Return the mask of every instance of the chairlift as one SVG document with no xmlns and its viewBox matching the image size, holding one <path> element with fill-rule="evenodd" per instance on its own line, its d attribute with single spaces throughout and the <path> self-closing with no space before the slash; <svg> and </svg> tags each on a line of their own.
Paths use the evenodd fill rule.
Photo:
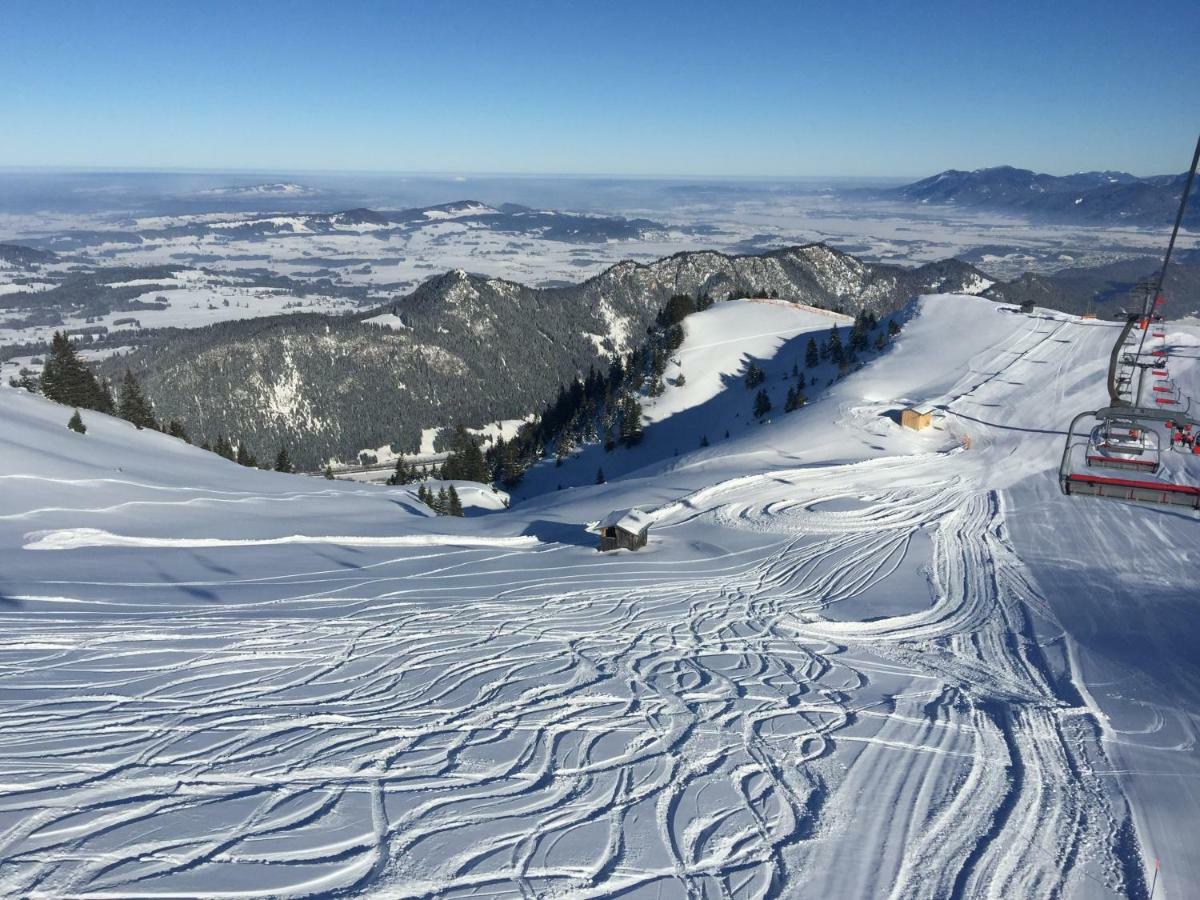
<svg viewBox="0 0 1200 900">
<path fill-rule="evenodd" d="M 1107 379 L 1109 407 L 1080 413 L 1070 423 L 1059 469 L 1060 488 L 1068 495 L 1079 494 L 1148 503 L 1180 506 L 1200 510 L 1200 485 L 1196 484 L 1195 471 L 1184 471 L 1184 483 L 1177 483 L 1181 465 L 1172 465 L 1173 481 L 1162 473 L 1162 428 L 1167 436 L 1167 446 L 1200 458 L 1200 442 L 1192 438 L 1192 428 L 1200 435 L 1200 423 L 1192 412 L 1192 400 L 1168 376 L 1169 352 L 1162 346 L 1146 351 L 1147 337 L 1165 343 L 1163 283 L 1200 162 L 1200 144 L 1198 140 L 1162 265 L 1153 288 L 1141 284 L 1134 291 L 1142 295 L 1140 310 L 1125 312 L 1125 323 L 1111 350 Z M 1074 469 L 1081 454 L 1088 469 L 1127 470 L 1128 476 L 1110 476 Z M 1162 382 L 1151 385 L 1152 405 L 1143 405 L 1144 374 L 1148 370 Z M 1135 394 L 1133 388 L 1136 368 L 1142 371 Z M 1085 431 L 1081 426 L 1089 418 L 1096 423 Z"/>
</svg>

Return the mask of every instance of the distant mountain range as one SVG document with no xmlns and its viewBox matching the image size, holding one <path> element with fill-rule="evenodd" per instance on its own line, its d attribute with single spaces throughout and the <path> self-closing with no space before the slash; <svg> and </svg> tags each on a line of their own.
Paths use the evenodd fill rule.
<svg viewBox="0 0 1200 900">
<path fill-rule="evenodd" d="M 1087 172 L 1064 176 L 1055 176 L 1007 166 L 968 171 L 952 170 L 882 193 L 885 197 L 923 204 L 952 204 L 958 207 L 1018 214 L 1033 219 L 1066 223 L 1109 225 L 1167 226 L 1173 222 L 1186 178 L 1183 174 L 1140 178 L 1124 172 Z M 1188 227 L 1200 228 L 1200 203 L 1193 202 L 1184 221 Z"/>
<path fill-rule="evenodd" d="M 229 186 L 197 191 L 195 196 L 204 197 L 254 198 L 318 196 L 322 191 L 304 185 L 290 182 Z"/>
<path fill-rule="evenodd" d="M 459 423 L 474 426 L 535 411 L 555 396 L 559 387 L 592 366 L 606 366 L 610 354 L 635 348 L 665 302 L 675 293 L 750 296 L 764 295 L 854 313 L 863 308 L 887 315 L 923 292 L 984 290 L 991 282 L 970 265 L 952 259 L 915 268 L 870 264 L 819 243 L 753 256 L 732 256 L 710 251 L 682 253 L 648 264 L 624 261 L 577 285 L 540 289 L 456 270 L 427 280 L 405 298 L 353 317 L 299 314 L 234 322 L 164 334 L 138 353 L 106 364 L 112 376 L 128 364 L 139 374 L 161 417 L 181 419 L 197 437 L 214 441 L 219 433 L 237 436 L 262 456 L 286 443 L 297 462 L 312 469 L 332 457 L 352 459 L 359 450 L 391 444 L 410 452 L 418 446 L 421 429 Z"/>
</svg>

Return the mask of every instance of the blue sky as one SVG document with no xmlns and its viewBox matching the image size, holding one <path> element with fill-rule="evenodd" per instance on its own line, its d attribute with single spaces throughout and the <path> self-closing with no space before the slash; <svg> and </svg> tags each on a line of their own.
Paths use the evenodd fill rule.
<svg viewBox="0 0 1200 900">
<path fill-rule="evenodd" d="M 777 176 L 798 175 L 905 176 L 1007 163 L 1056 173 L 1115 167 L 1143 174 L 1182 171 L 1200 127 L 1200 3 L 1189 2 L 808 3 L 455 2 L 77 2 L 3 0 L 0 22 L 0 165 L 88 167 Z"/>
</svg>

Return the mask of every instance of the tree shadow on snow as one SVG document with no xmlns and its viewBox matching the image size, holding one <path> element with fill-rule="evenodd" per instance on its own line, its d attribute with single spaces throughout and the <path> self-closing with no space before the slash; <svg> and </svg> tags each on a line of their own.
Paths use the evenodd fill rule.
<svg viewBox="0 0 1200 900">
<path fill-rule="evenodd" d="M 554 543 L 594 548 L 598 545 L 598 537 L 587 531 L 582 523 L 566 523 L 543 519 L 536 519 L 531 521 L 523 531 L 521 535 L 532 536 L 544 543 Z"/>
<path fill-rule="evenodd" d="M 321 550 L 314 550 L 312 554 L 340 567 L 350 569 L 356 569 L 360 567 L 360 562 L 356 560 L 346 559 L 340 558 L 329 551 Z M 344 547 L 343 550 L 347 553 L 361 554 L 363 550 L 359 548 L 349 547 Z"/>
<path fill-rule="evenodd" d="M 181 580 L 165 571 L 162 567 L 158 565 L 155 569 L 157 581 L 167 588 L 175 589 L 193 599 L 208 602 L 219 602 L 220 598 L 216 592 L 206 587 L 181 582 Z M 208 568 L 200 554 L 194 553 L 190 555 L 199 562 L 202 567 Z"/>
<path fill-rule="evenodd" d="M 223 565 L 218 564 L 202 554 L 193 554 L 193 558 L 206 569 L 215 573 L 225 575 L 231 575 L 235 574 L 233 569 Z"/>
</svg>

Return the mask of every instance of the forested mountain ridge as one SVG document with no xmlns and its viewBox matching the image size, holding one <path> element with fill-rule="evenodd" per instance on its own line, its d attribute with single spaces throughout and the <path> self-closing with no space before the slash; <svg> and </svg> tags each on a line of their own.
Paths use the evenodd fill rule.
<svg viewBox="0 0 1200 900">
<path fill-rule="evenodd" d="M 864 309 L 880 314 L 895 310 L 918 294 L 937 291 L 980 291 L 991 282 L 969 264 L 949 260 L 916 268 L 871 264 L 818 243 L 753 256 L 731 256 L 709 251 L 682 253 L 647 264 L 625 261 L 578 285 L 540 289 L 456 270 L 427 280 L 410 294 L 377 310 L 352 317 L 299 314 L 220 324 L 176 333 L 108 366 L 114 371 L 129 364 L 140 377 L 161 418 L 179 418 L 197 440 L 214 441 L 219 434 L 236 435 L 261 457 L 286 444 L 298 464 L 311 470 L 330 458 L 350 459 L 361 449 L 390 443 L 408 451 L 416 448 L 422 428 L 518 417 L 540 408 L 576 375 L 636 346 L 671 295 L 770 296 L 853 314 Z"/>
</svg>

